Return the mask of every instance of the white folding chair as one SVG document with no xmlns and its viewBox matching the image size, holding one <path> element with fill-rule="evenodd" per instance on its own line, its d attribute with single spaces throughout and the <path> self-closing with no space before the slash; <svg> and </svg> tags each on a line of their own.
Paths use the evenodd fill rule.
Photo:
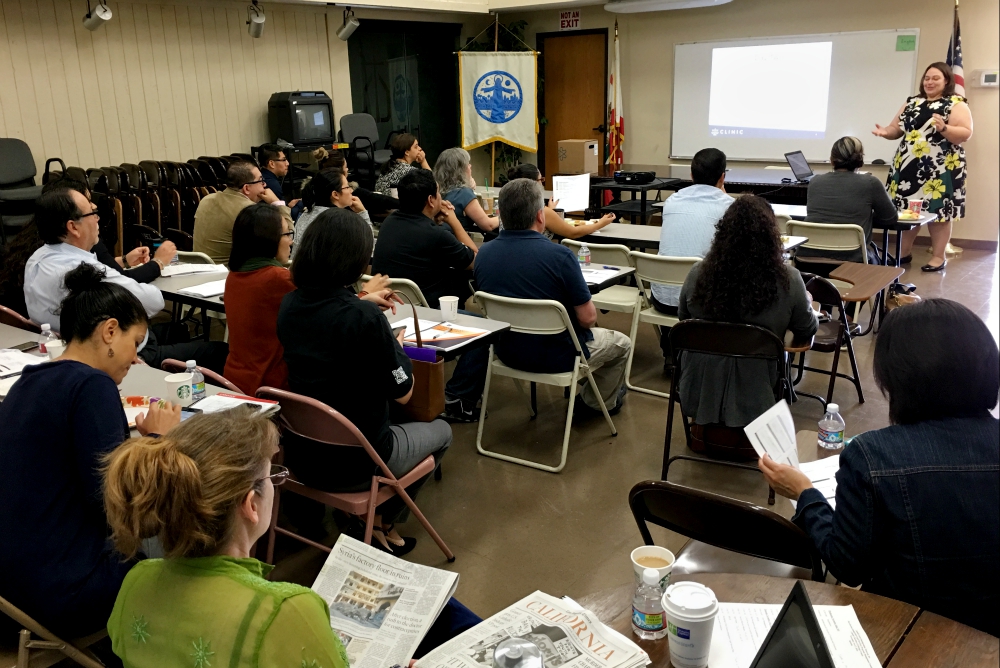
<svg viewBox="0 0 1000 668">
<path fill-rule="evenodd" d="M 633 313 L 637 306 L 639 293 L 638 288 L 625 285 L 613 285 L 593 295 L 592 301 L 597 309 L 601 310 L 628 313 Z M 632 266 L 628 247 L 620 244 L 586 244 L 590 250 L 592 263 L 628 267 Z M 561 243 L 572 250 L 576 254 L 584 243 L 564 238 Z"/>
<path fill-rule="evenodd" d="M 557 474 L 565 467 L 576 395 L 577 383 L 584 378 L 588 380 L 594 392 L 600 394 L 566 309 L 560 302 L 552 300 L 536 300 L 509 298 L 479 291 L 474 296 L 488 318 L 510 323 L 512 332 L 539 335 L 554 335 L 568 331 L 577 354 L 574 360 L 572 371 L 557 373 L 544 373 L 524 371 L 507 366 L 496 357 L 495 347 L 491 345 L 476 442 L 478 452 L 486 456 Z M 512 377 L 520 393 L 525 396 L 519 380 L 569 388 L 569 399 L 560 462 L 554 467 L 537 462 L 502 454 L 485 449 L 482 444 L 482 438 L 492 375 Z M 618 434 L 611 417 L 602 402 L 601 409 L 614 437 Z M 528 398 L 529 411 L 534 418 L 535 413 Z"/>
<path fill-rule="evenodd" d="M 389 287 L 402 294 L 412 303 L 419 306 L 428 307 L 428 303 L 422 292 L 417 284 L 411 280 L 398 278 L 390 278 Z M 372 279 L 372 276 L 365 274 L 356 282 L 355 286 L 357 291 L 361 290 L 364 283 Z"/>
<path fill-rule="evenodd" d="M 678 317 L 659 312 L 651 306 L 648 295 L 651 290 L 648 284 L 655 283 L 679 287 L 683 285 L 690 270 L 702 258 L 694 257 L 671 257 L 634 251 L 629 254 L 636 269 L 635 275 L 639 288 L 642 305 L 634 311 L 630 333 L 631 347 L 626 369 L 626 386 L 631 390 L 666 398 L 670 397 L 669 393 L 636 386 L 631 383 L 630 377 L 637 340 L 639 322 L 653 324 L 659 340 L 660 326 L 672 327 L 679 322 Z"/>
<path fill-rule="evenodd" d="M 211 257 L 204 253 L 191 251 L 177 251 L 177 257 L 178 263 L 189 264 L 209 264 L 213 265 L 217 264 Z M 225 313 L 209 310 L 205 312 L 209 318 L 213 318 L 219 320 L 226 325 L 224 341 L 228 343 L 228 326 Z M 181 313 L 181 321 L 185 320 L 194 307 L 188 306 L 183 306 Z M 206 331 L 206 340 L 208 335 Z"/>
<path fill-rule="evenodd" d="M 805 236 L 809 240 L 798 248 L 796 256 L 801 256 L 801 261 L 810 262 L 810 257 L 801 251 L 815 250 L 846 252 L 861 250 L 863 264 L 868 264 L 867 246 L 864 229 L 860 225 L 810 222 L 791 220 L 787 223 L 788 236 Z M 827 279 L 841 290 L 850 289 L 851 284 L 833 279 Z M 860 313 L 860 304 L 854 317 L 855 323 Z M 874 307 L 870 299 L 867 303 L 872 313 Z M 820 257 L 820 261 L 827 259 Z"/>
<path fill-rule="evenodd" d="M 792 220 L 791 217 L 785 214 L 775 214 L 775 219 L 779 229 L 781 235 L 787 235 L 787 225 L 790 220 Z"/>
<path fill-rule="evenodd" d="M 17 654 L 10 654 L 4 650 L 0 650 L 0 668 L 47 668 L 68 658 L 87 668 L 104 668 L 104 664 L 87 647 L 107 636 L 107 629 L 102 629 L 89 636 L 68 641 L 54 634 L 4 598 L 0 597 L 0 612 L 12 619 L 21 629 L 18 635 Z"/>
</svg>

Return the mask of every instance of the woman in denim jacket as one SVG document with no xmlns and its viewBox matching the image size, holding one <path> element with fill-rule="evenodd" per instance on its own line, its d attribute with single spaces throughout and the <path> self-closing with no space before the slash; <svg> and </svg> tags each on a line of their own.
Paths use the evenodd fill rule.
<svg viewBox="0 0 1000 668">
<path fill-rule="evenodd" d="M 1000 424 L 989 412 L 996 406 L 1000 387 L 1000 360 L 997 345 L 985 324 L 969 309 L 951 300 L 933 299 L 891 312 L 878 336 L 873 362 L 875 382 L 888 398 L 891 426 L 859 435 L 841 452 L 835 511 L 801 471 L 764 458 L 758 463 L 766 479 L 779 494 L 799 501 L 793 521 L 811 537 L 831 573 L 845 584 L 916 605 L 997 636 L 1000 625 Z"/>
</svg>

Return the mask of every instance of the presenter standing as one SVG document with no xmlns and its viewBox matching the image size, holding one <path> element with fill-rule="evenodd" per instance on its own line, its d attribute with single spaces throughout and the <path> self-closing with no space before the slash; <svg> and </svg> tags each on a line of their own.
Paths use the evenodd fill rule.
<svg viewBox="0 0 1000 668">
<path fill-rule="evenodd" d="M 963 144 L 972 136 L 973 124 L 970 110 L 964 98 L 954 93 L 954 79 L 950 66 L 936 61 L 925 69 L 919 94 L 909 98 L 887 127 L 876 125 L 873 135 L 888 139 L 902 139 L 894 157 L 886 184 L 889 195 L 898 208 L 906 208 L 911 200 L 923 200 L 923 210 L 937 215 L 936 220 L 928 225 L 934 257 L 921 269 L 926 272 L 942 271 L 946 266 L 946 249 L 951 237 L 953 220 L 964 217 L 966 193 L 966 162 Z M 900 263 L 910 262 L 914 240 L 920 231 L 918 227 L 903 233 Z"/>
</svg>

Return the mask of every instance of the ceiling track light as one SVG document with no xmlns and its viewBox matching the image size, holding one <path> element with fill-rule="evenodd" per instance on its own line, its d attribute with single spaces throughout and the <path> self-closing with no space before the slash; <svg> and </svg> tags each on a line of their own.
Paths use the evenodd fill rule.
<svg viewBox="0 0 1000 668">
<path fill-rule="evenodd" d="M 104 0 L 98 0 L 96 7 L 91 9 L 90 4 L 90 0 L 88 0 L 88 11 L 83 20 L 83 24 L 86 29 L 93 32 L 103 25 L 112 18 L 112 12 Z"/>
<path fill-rule="evenodd" d="M 355 17 L 353 12 L 349 6 L 344 12 L 344 24 L 337 30 L 336 34 L 339 39 L 346 42 L 360 24 L 359 20 Z"/>
<path fill-rule="evenodd" d="M 259 38 L 262 36 L 266 19 L 263 8 L 257 0 L 252 0 L 252 4 L 247 6 L 248 16 L 247 24 L 248 28 L 248 34 L 253 38 Z"/>
</svg>

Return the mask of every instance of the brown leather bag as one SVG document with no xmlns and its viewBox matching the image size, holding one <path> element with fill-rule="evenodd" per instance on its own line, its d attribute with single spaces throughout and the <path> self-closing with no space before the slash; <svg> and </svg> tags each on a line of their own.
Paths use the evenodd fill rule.
<svg viewBox="0 0 1000 668">
<path fill-rule="evenodd" d="M 396 421 L 423 422 L 430 422 L 438 418 L 445 409 L 444 359 L 438 355 L 435 362 L 430 362 L 411 359 L 413 386 L 413 390 L 410 400 L 405 404 L 395 406 Z M 416 308 L 410 301 L 417 340 L 417 347 L 423 347 Z M 408 301 L 405 295 L 396 293 L 401 299 Z"/>
</svg>

